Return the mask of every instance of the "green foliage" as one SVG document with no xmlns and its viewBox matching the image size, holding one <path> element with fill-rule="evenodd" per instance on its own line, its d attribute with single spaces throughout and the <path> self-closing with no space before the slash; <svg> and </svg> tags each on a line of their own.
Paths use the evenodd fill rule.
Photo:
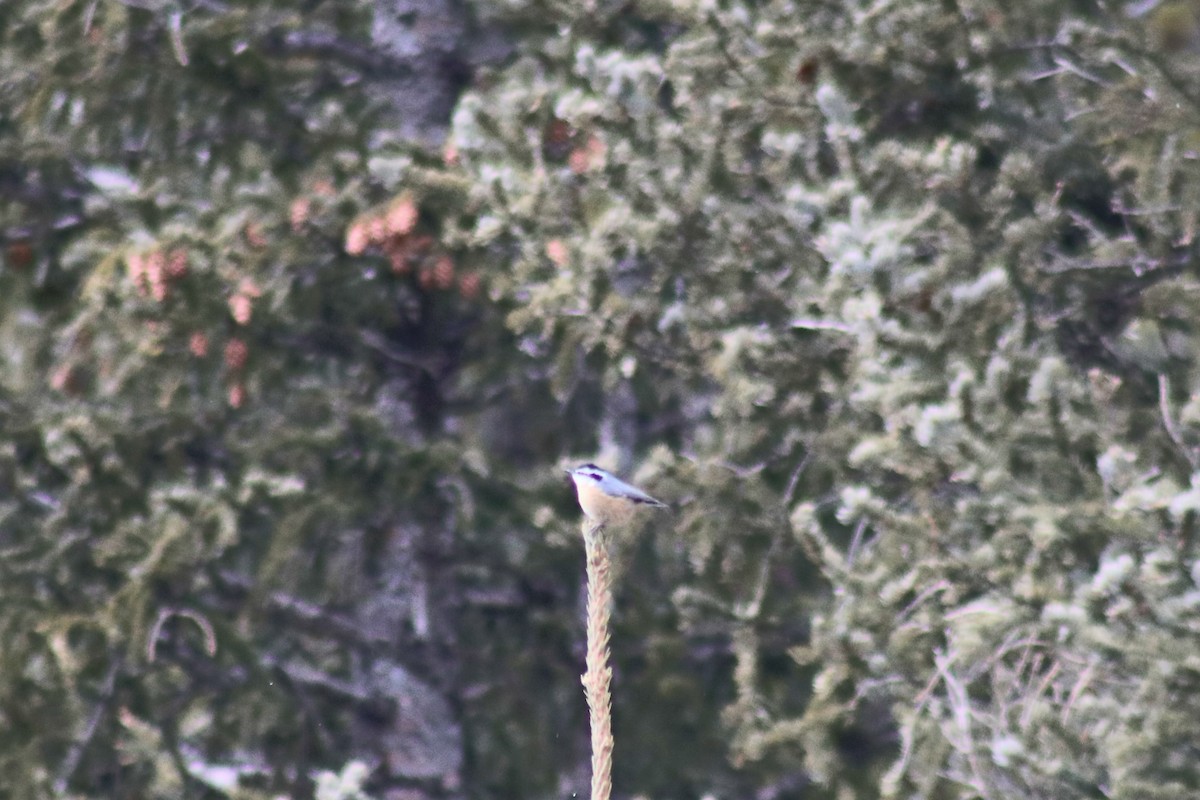
<svg viewBox="0 0 1200 800">
<path fill-rule="evenodd" d="M 1196 401 L 1195 146 L 1200 125 L 1193 15 L 1169 3 L 1138 20 L 1099 7 L 925 2 L 794 6 L 786 3 L 476 4 L 480 19 L 509 24 L 518 47 L 510 62 L 480 70 L 455 110 L 444 155 L 394 141 L 388 97 L 371 82 L 394 65 L 365 45 L 383 5 L 275 2 L 246 7 L 24 2 L 0 7 L 0 227 L 0 426 L 0 769 L 13 796 L 378 796 L 416 783 L 435 796 L 552 796 L 578 785 L 585 752 L 576 510 L 553 468 L 567 459 L 600 457 L 677 506 L 671 522 L 623 539 L 614 638 L 617 793 L 786 797 L 1179 797 L 1198 791 L 1195 627 L 1200 403 Z"/>
<path fill-rule="evenodd" d="M 719 625 L 732 647 L 736 696 L 726 709 L 735 763 L 786 783 L 799 758 L 829 796 L 1141 796 L 1151 784 L 1185 794 L 1200 781 L 1188 752 L 1196 733 L 1186 617 L 1196 595 L 1193 498 L 1196 434 L 1190 422 L 1195 338 L 1193 171 L 1179 145 L 1194 138 L 1200 105 L 1187 89 L 1195 59 L 1166 63 L 1126 18 L 1055 11 L 928 3 L 845 10 L 780 4 L 678 5 L 643 23 L 670 32 L 661 47 L 629 40 L 615 18 L 570 14 L 555 35 L 458 108 L 453 135 L 489 211 L 468 234 L 514 255 L 498 286 L 523 300 L 507 323 L 556 359 L 559 397 L 627 387 L 659 440 L 648 467 L 684 499 L 677 529 L 659 540 L 685 552 L 689 571 L 670 578 L 683 631 Z M 781 640 L 794 642 L 792 669 L 769 667 Z M 811 633 L 794 623 L 811 612 Z"/>
<path fill-rule="evenodd" d="M 474 494 L 503 492 L 479 451 L 445 430 L 488 404 L 456 388 L 463 366 L 504 336 L 497 315 L 456 283 L 444 288 L 391 270 L 379 255 L 353 259 L 342 246 L 351 221 L 402 186 L 428 195 L 423 214 L 453 198 L 453 182 L 422 179 L 429 155 L 399 154 L 388 163 L 390 183 L 376 176 L 366 148 L 374 108 L 353 85 L 355 62 L 318 58 L 289 44 L 294 30 L 351 38 L 366 35 L 370 9 L 345 7 L 312 13 L 296 4 L 262 4 L 251 12 L 199 7 L 186 15 L 118 3 L 10 4 L 0 15 L 4 107 L 0 127 L 0 171 L 11 190 L 3 221 L 8 260 L 2 275 L 3 549 L 0 625 L 6 635 L 0 696 L 0 763 L 13 796 L 197 796 L 204 791 L 247 797 L 308 790 L 310 770 L 364 756 L 376 770 L 384 757 L 406 779 L 454 786 L 462 781 L 462 727 L 443 707 L 457 684 L 482 667 L 429 655 L 448 649 L 479 607 L 462 603 L 466 575 L 483 564 L 502 572 L 507 564 L 494 529 L 511 510 L 476 517 Z M 409 725 L 425 725 L 425 748 L 397 742 L 393 722 L 401 702 Z M 395 653 L 403 648 L 410 677 L 396 697 Z M 422 277 L 446 251 L 433 246 Z"/>
</svg>

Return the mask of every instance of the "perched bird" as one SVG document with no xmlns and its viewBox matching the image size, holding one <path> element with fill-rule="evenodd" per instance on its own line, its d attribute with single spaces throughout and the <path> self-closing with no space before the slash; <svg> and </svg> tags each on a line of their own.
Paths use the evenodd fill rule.
<svg viewBox="0 0 1200 800">
<path fill-rule="evenodd" d="M 573 480 L 576 487 L 579 503 L 586 517 L 596 526 L 621 526 L 627 524 L 641 507 L 668 508 L 666 504 L 652 497 L 643 491 L 617 478 L 609 472 L 593 464 L 589 463 L 567 471 Z"/>
</svg>

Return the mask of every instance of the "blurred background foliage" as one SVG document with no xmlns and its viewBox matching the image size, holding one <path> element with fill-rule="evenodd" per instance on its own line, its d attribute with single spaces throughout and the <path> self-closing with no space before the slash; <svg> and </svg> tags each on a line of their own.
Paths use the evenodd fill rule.
<svg viewBox="0 0 1200 800">
<path fill-rule="evenodd" d="M 1175 798 L 1200 794 L 1200 576 L 1195 527 L 1200 498 L 1200 393 L 1196 371 L 1200 20 L 1192 3 L 471 2 L 20 0 L 0 5 L 0 747 L 7 796 L 138 798 L 564 797 L 587 791 L 578 514 L 559 466 L 596 459 L 672 502 L 674 515 L 622 539 L 614 641 L 617 795 L 671 798 Z"/>
</svg>

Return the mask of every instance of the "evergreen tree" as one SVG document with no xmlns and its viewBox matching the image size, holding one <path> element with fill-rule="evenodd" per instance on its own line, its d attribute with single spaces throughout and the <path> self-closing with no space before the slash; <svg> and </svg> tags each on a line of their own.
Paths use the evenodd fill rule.
<svg viewBox="0 0 1200 800">
<path fill-rule="evenodd" d="M 586 787 L 578 512 L 556 466 L 597 457 L 676 505 L 674 518 L 622 541 L 613 644 L 617 796 L 1171 798 L 1196 794 L 1196 515 L 1200 405 L 1195 388 L 1197 21 L 1187 4 L 1098 5 L 687 3 L 655 4 L 411 4 L 20 2 L 0 7 L 0 236 L 0 423 L 0 769 L 18 797 L 320 796 L 556 796 Z M 502 27 L 516 49 L 486 66 L 466 43 Z"/>
</svg>

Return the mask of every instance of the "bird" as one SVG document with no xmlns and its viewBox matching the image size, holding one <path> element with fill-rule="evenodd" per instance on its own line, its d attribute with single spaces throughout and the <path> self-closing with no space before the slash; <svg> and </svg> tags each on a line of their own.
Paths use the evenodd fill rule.
<svg viewBox="0 0 1200 800">
<path fill-rule="evenodd" d="M 580 506 L 590 523 L 598 527 L 618 527 L 628 524 L 641 507 L 669 508 L 666 504 L 656 499 L 640 489 L 621 480 L 606 470 L 592 463 L 587 463 L 573 469 L 564 470 L 574 481 Z"/>
</svg>

